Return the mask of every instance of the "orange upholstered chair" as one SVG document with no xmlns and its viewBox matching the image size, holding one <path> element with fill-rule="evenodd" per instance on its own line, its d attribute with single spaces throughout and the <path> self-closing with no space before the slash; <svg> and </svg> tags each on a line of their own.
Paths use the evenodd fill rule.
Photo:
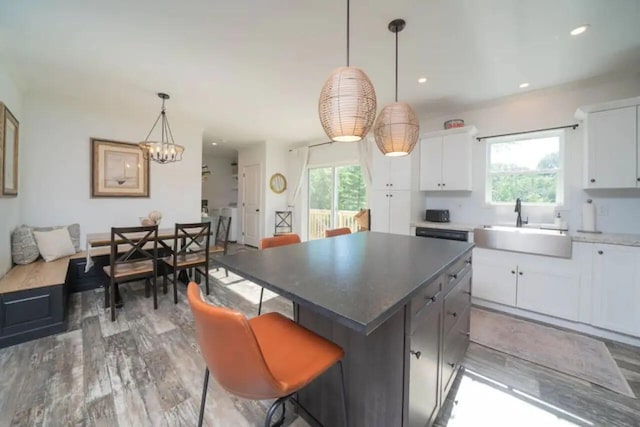
<svg viewBox="0 0 640 427">
<path fill-rule="evenodd" d="M 293 398 L 293 394 L 300 390 L 335 364 L 339 366 L 342 383 L 343 412 L 346 425 L 346 401 L 343 370 L 341 360 L 344 354 L 340 347 L 277 313 L 270 313 L 250 319 L 237 311 L 211 305 L 203 300 L 201 289 L 192 281 L 188 286 L 188 299 L 195 323 L 196 337 L 206 364 L 203 392 L 198 426 L 202 425 L 210 371 L 223 388 L 234 395 L 253 400 L 276 399 L 268 411 L 265 425 L 270 426 L 273 415 L 279 406 L 283 405 L 281 423 L 284 417 L 284 403 L 289 399 L 306 412 L 304 408 Z"/>
<path fill-rule="evenodd" d="M 301 242 L 300 237 L 296 234 L 288 234 L 272 237 L 262 238 L 259 243 L 259 249 L 265 249 L 274 247 L 283 246 L 300 243 Z M 264 288 L 262 288 L 261 291 L 259 304 L 258 315 L 262 314 L 261 313 L 261 309 L 263 300 Z"/>
<path fill-rule="evenodd" d="M 325 230 L 325 238 L 338 236 L 341 235 L 351 234 L 351 232 L 350 228 L 346 227 L 341 227 L 343 228 L 339 228 L 330 230 Z"/>
</svg>

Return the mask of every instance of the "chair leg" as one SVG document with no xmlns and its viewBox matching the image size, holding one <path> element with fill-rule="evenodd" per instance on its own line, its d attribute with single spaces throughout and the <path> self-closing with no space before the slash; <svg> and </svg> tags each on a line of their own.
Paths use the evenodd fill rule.
<svg viewBox="0 0 640 427">
<path fill-rule="evenodd" d="M 163 278 L 163 293 L 166 294 L 167 294 L 168 290 L 167 282 L 168 274 L 167 268 L 165 267 Z"/>
<path fill-rule="evenodd" d="M 105 293 L 104 307 L 106 310 L 109 306 L 110 296 L 110 288 L 111 284 L 109 279 L 109 282 L 106 282 L 104 286 L 104 295 Z"/>
<path fill-rule="evenodd" d="M 115 321 L 115 281 L 111 278 L 110 285 L 110 302 L 111 322 Z"/>
<path fill-rule="evenodd" d="M 152 279 L 152 291 L 153 295 L 154 309 L 158 310 L 158 306 L 157 287 L 157 279 L 154 275 Z"/>
<path fill-rule="evenodd" d="M 178 273 L 175 269 L 173 275 L 173 286 L 174 300 L 174 304 L 177 304 L 178 302 L 177 284 L 178 282 Z"/>
<path fill-rule="evenodd" d="M 151 296 L 150 293 L 150 289 L 151 283 L 150 285 L 150 280 L 149 278 L 145 278 L 145 298 L 147 298 Z"/>
<path fill-rule="evenodd" d="M 225 268 L 225 276 L 228 277 L 229 276 L 228 269 Z"/>
<path fill-rule="evenodd" d="M 279 406 L 282 406 L 283 408 L 282 414 L 280 418 L 273 427 L 278 427 L 283 425 L 285 413 L 285 404 L 291 395 L 288 395 L 277 399 L 271 406 L 268 411 L 267 415 L 265 419 L 265 427 L 271 427 L 271 420 L 276 411 Z"/>
<path fill-rule="evenodd" d="M 345 427 L 349 426 L 348 425 L 347 405 L 346 396 L 346 391 L 343 366 L 342 361 L 341 359 L 338 363 L 339 367 L 341 380 L 342 390 L 342 401 L 343 411 L 344 423 Z"/>
<path fill-rule="evenodd" d="M 200 410 L 198 425 L 198 427 L 202 427 L 203 423 L 203 419 L 206 400 L 207 390 L 209 378 L 209 373 L 208 366 L 205 370 L 204 383 L 203 387 L 201 403 Z"/>
<path fill-rule="evenodd" d="M 210 280 L 209 277 L 208 270 L 205 275 L 205 280 L 206 294 L 208 295 L 210 294 L 209 281 Z"/>
<path fill-rule="evenodd" d="M 260 298 L 258 311 L 258 315 L 262 314 L 261 313 L 262 304 L 263 298 L 264 288 L 261 288 Z"/>
</svg>

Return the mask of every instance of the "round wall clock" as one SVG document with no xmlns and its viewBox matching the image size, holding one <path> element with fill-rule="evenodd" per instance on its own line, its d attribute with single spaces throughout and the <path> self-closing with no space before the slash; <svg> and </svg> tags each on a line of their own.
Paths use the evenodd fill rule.
<svg viewBox="0 0 640 427">
<path fill-rule="evenodd" d="M 276 173 L 271 176 L 270 181 L 270 187 L 273 192 L 277 194 L 281 194 L 282 193 L 286 190 L 287 186 L 287 182 L 285 176 L 280 173 Z"/>
</svg>

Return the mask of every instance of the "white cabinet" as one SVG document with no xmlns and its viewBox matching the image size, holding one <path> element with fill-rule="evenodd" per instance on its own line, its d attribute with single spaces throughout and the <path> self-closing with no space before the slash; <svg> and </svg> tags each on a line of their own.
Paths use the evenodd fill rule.
<svg viewBox="0 0 640 427">
<path fill-rule="evenodd" d="M 594 244 L 593 283 L 593 295 L 592 299 L 593 315 L 593 325 L 603 328 L 636 336 L 640 336 L 640 248 L 614 245 Z"/>
<path fill-rule="evenodd" d="M 383 155 L 373 143 L 372 180 L 372 186 L 374 190 L 410 190 L 411 186 L 411 164 L 414 151 L 409 155 L 398 157 L 391 157 Z"/>
<path fill-rule="evenodd" d="M 510 253 L 476 248 L 473 252 L 473 280 L 472 293 L 473 297 L 480 298 L 489 301 L 512 306 L 516 306 L 516 281 L 517 265 L 511 257 Z"/>
<path fill-rule="evenodd" d="M 580 277 L 578 269 L 571 260 L 522 254 L 517 254 L 501 251 L 482 249 L 475 249 L 473 260 L 473 296 L 484 300 L 532 311 L 574 321 L 578 320 L 580 301 Z"/>
<path fill-rule="evenodd" d="M 372 192 L 371 203 L 371 227 L 372 231 L 384 232 L 388 233 L 397 234 L 409 235 L 410 229 L 410 203 L 411 191 L 393 191 L 377 190 Z"/>
<path fill-rule="evenodd" d="M 576 118 L 584 121 L 585 127 L 585 165 L 584 188 L 591 189 L 609 189 L 640 188 L 640 130 L 638 124 L 638 120 L 640 116 L 640 97 L 629 99 L 614 101 L 603 104 L 581 107 L 576 111 Z"/>
<path fill-rule="evenodd" d="M 420 190 L 425 191 L 472 191 L 472 146 L 476 128 L 472 126 L 424 134 L 420 142 Z"/>
</svg>

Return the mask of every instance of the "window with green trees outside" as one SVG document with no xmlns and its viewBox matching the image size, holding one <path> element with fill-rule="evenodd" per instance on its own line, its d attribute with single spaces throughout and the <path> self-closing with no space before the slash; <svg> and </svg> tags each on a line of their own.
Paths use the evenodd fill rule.
<svg viewBox="0 0 640 427">
<path fill-rule="evenodd" d="M 486 201 L 490 204 L 513 204 L 518 197 L 524 203 L 542 205 L 561 205 L 563 201 L 563 170 L 563 132 L 546 132 L 534 134 L 525 134 L 504 138 L 494 138 L 487 140 L 488 163 L 487 167 L 486 194 Z"/>
<path fill-rule="evenodd" d="M 353 231 L 357 231 L 357 225 L 354 218 L 355 214 L 362 208 L 366 207 L 366 189 L 364 179 L 359 165 L 346 165 L 342 166 L 313 167 L 309 169 L 308 174 L 309 193 L 308 228 L 308 236 L 309 240 L 324 238 L 324 231 L 330 229 L 348 227 Z"/>
</svg>

